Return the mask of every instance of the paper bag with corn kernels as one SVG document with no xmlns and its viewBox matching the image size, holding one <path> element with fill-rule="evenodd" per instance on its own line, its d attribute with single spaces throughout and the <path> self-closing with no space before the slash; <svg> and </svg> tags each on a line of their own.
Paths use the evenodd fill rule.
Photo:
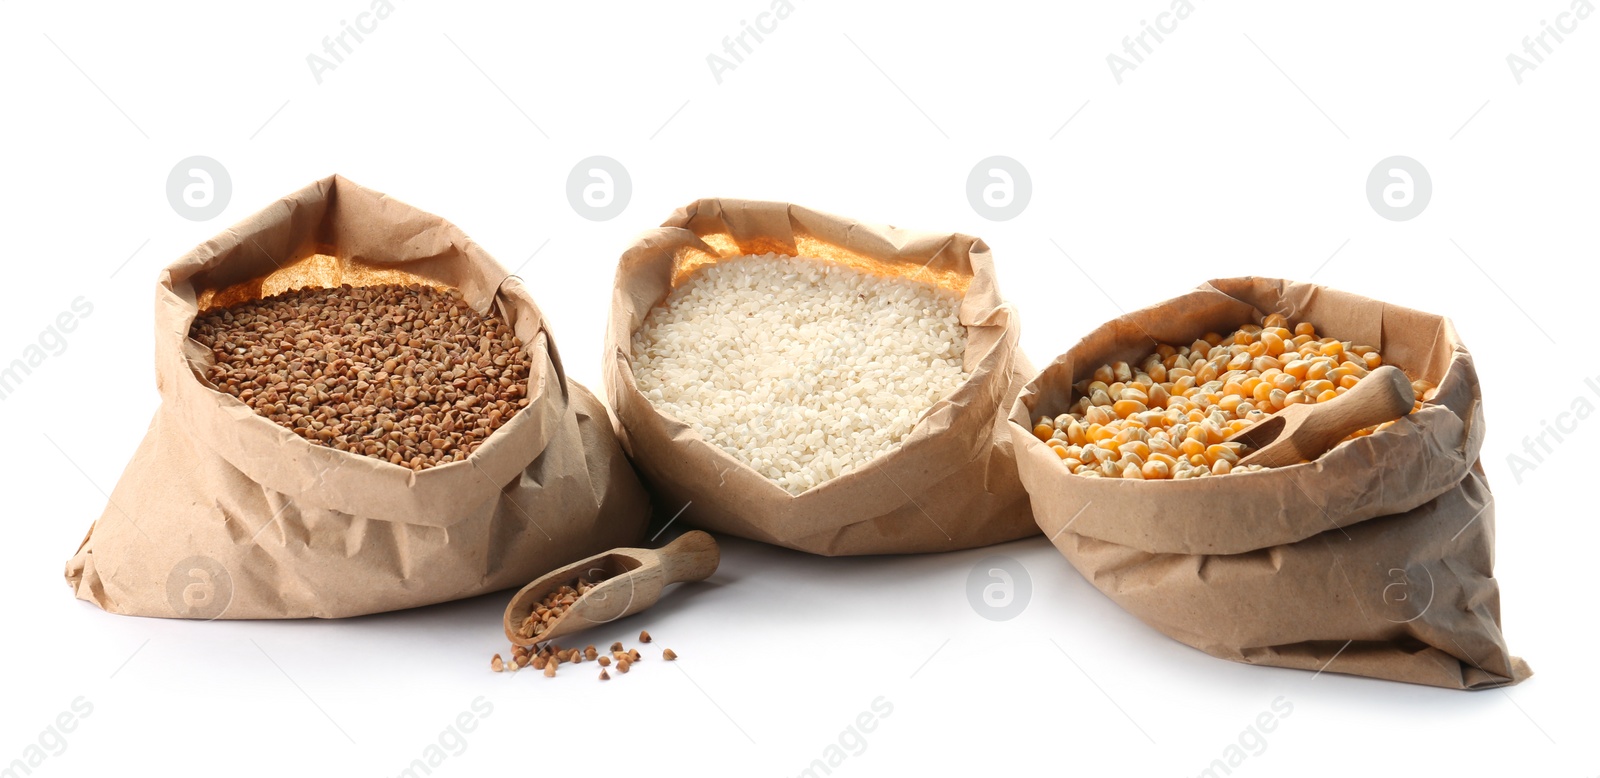
<svg viewBox="0 0 1600 778">
<path fill-rule="evenodd" d="M 1088 334 L 1025 387 L 1011 410 L 1011 432 L 1040 528 L 1075 567 L 1108 597 L 1164 634 L 1212 655 L 1239 662 L 1351 674 L 1452 688 L 1479 689 L 1515 684 L 1532 674 L 1526 662 L 1510 654 L 1501 632 L 1498 585 L 1493 575 L 1495 511 L 1479 456 L 1485 420 L 1472 357 L 1447 319 L 1311 284 L 1259 278 L 1214 280 L 1183 296 L 1119 317 Z M 1159 344 L 1188 344 L 1206 332 L 1227 332 L 1273 313 L 1313 324 L 1317 333 L 1378 349 L 1384 361 L 1438 387 L 1422 408 L 1375 433 L 1345 441 L 1314 461 L 1268 470 L 1186 480 L 1095 478 L 1068 472 L 1060 456 L 1033 434 L 1034 420 L 1065 412 L 1076 399 L 1074 385 L 1103 364 L 1121 361 L 1137 364 Z"/>
<path fill-rule="evenodd" d="M 187 253 L 162 272 L 155 292 L 156 370 L 161 406 L 98 519 L 65 570 L 76 595 L 114 613 L 206 619 L 346 617 L 444 602 L 521 585 L 560 565 L 616 546 L 637 545 L 648 517 L 649 500 L 617 443 L 607 410 L 590 392 L 566 377 L 547 323 L 524 282 L 508 273 L 455 225 L 334 175 L 295 192 Z M 532 361 L 523 406 L 465 458 L 416 470 L 382 459 L 313 443 L 212 385 L 206 376 L 213 353 L 189 337 L 200 312 L 301 288 L 411 283 L 456 290 L 478 314 L 492 311 L 508 323 Z"/>
<path fill-rule="evenodd" d="M 1037 533 L 1015 466 L 1011 441 L 1005 431 L 1005 410 L 1033 368 L 1018 346 L 1020 325 L 1016 311 L 1000 299 L 990 249 L 979 239 L 961 234 L 921 232 L 859 222 L 785 203 L 703 198 L 675 212 L 662 227 L 643 234 L 622 254 L 617 271 L 603 368 L 607 396 L 618 417 L 623 444 L 663 511 L 681 511 L 688 524 L 822 555 L 933 552 L 983 546 Z M 738 256 L 770 254 L 815 258 L 871 273 L 931 284 L 960 293 L 959 319 L 968 336 L 963 362 L 969 377 L 925 412 L 898 446 L 859 467 L 793 495 L 686 424 L 657 408 L 640 390 L 631 363 L 633 338 L 651 310 L 701 268 Z"/>
</svg>

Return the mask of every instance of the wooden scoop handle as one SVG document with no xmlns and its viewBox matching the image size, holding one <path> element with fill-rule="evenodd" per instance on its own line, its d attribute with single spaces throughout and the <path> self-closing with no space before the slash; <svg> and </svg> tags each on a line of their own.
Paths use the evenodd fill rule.
<svg viewBox="0 0 1600 778">
<path fill-rule="evenodd" d="M 1371 372 L 1345 393 L 1329 401 L 1308 406 L 1295 428 L 1285 431 L 1286 440 L 1281 438 L 1268 446 L 1287 444 L 1294 449 L 1292 462 L 1316 459 L 1358 430 L 1402 417 L 1413 409 L 1414 395 L 1409 379 L 1398 367 L 1384 365 Z"/>
<path fill-rule="evenodd" d="M 693 530 L 684 534 L 656 552 L 659 558 L 664 576 L 664 583 L 689 582 L 703 580 L 714 573 L 720 563 L 720 550 L 711 535 L 699 530 Z"/>
</svg>

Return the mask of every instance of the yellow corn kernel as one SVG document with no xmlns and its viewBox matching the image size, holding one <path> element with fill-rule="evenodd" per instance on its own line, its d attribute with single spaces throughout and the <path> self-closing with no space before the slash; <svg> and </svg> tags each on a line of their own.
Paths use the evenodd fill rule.
<svg viewBox="0 0 1600 778">
<path fill-rule="evenodd" d="M 1315 328 L 1310 322 L 1300 322 L 1294 326 L 1294 332 L 1297 337 L 1304 336 L 1315 337 Z"/>
<path fill-rule="evenodd" d="M 1325 358 L 1313 360 L 1306 372 L 1306 379 L 1311 380 L 1315 380 L 1326 379 L 1328 375 L 1334 368 L 1334 361 Z"/>
<path fill-rule="evenodd" d="M 1046 441 L 1050 440 L 1055 430 L 1049 423 L 1039 423 L 1033 429 L 1033 434 L 1042 441 Z"/>
<path fill-rule="evenodd" d="M 1286 406 L 1287 393 L 1281 389 L 1273 388 L 1270 392 L 1266 402 L 1272 412 L 1280 410 Z"/>
<path fill-rule="evenodd" d="M 1065 460 L 1069 458 L 1068 452 L 1064 446 L 1051 446 L 1060 459 Z"/>
<path fill-rule="evenodd" d="M 1157 461 L 1147 461 L 1141 469 L 1141 476 L 1146 479 L 1166 479 L 1170 478 L 1171 468 L 1165 462 Z"/>
<path fill-rule="evenodd" d="M 1185 438 L 1179 445 L 1179 451 L 1185 456 L 1191 457 L 1197 455 L 1202 455 L 1205 450 L 1205 443 L 1199 438 L 1204 435 L 1201 432 L 1201 436 L 1190 436 Z"/>
<path fill-rule="evenodd" d="M 1113 411 L 1117 417 L 1125 419 L 1133 414 L 1142 412 L 1147 410 L 1147 406 L 1143 403 L 1133 400 L 1119 400 L 1113 404 Z"/>
<path fill-rule="evenodd" d="M 1120 474 L 1120 478 L 1143 480 L 1144 477 L 1140 468 L 1130 463 L 1123 467 Z"/>
<path fill-rule="evenodd" d="M 1067 427 L 1066 431 L 1069 444 L 1077 446 L 1085 445 L 1088 441 L 1085 428 L 1079 421 L 1073 421 Z"/>
<path fill-rule="evenodd" d="M 1381 353 L 1374 351 L 1362 355 L 1365 363 L 1369 370 L 1374 370 L 1383 365 Z"/>
<path fill-rule="evenodd" d="M 1092 425 L 1103 425 L 1112 421 L 1112 415 L 1105 407 L 1096 405 L 1091 407 L 1084 413 L 1084 421 Z"/>
<path fill-rule="evenodd" d="M 1093 373 L 1093 379 L 1105 384 L 1109 384 L 1116 380 L 1114 375 L 1112 365 L 1106 364 L 1095 369 Z"/>
<path fill-rule="evenodd" d="M 1338 341 L 1330 341 L 1321 346 L 1320 353 L 1324 356 L 1335 357 L 1340 355 L 1344 352 L 1344 347 L 1342 343 Z"/>
<path fill-rule="evenodd" d="M 1236 462 L 1239 458 L 1239 454 L 1233 447 L 1219 443 L 1207 447 L 1205 451 L 1205 458 L 1208 462 L 1213 463 L 1225 460 L 1231 463 Z"/>
<path fill-rule="evenodd" d="M 1212 463 L 1211 468 L 1212 475 L 1226 475 L 1231 471 L 1233 463 L 1227 460 L 1220 459 Z"/>
<path fill-rule="evenodd" d="M 1335 382 L 1327 379 L 1307 381 L 1298 388 L 1309 396 L 1315 397 L 1326 391 L 1329 391 L 1335 388 Z"/>
<path fill-rule="evenodd" d="M 1319 403 L 1326 402 L 1336 398 L 1338 396 L 1338 392 L 1332 388 L 1317 395 L 1316 400 Z"/>
<path fill-rule="evenodd" d="M 1151 455 L 1151 449 L 1147 443 L 1140 441 L 1132 441 L 1120 447 L 1120 451 L 1125 454 L 1131 454 L 1138 457 L 1142 460 L 1147 460 Z"/>
<path fill-rule="evenodd" d="M 1291 374 L 1285 373 L 1277 376 L 1273 379 L 1273 384 L 1274 388 L 1287 392 L 1292 391 L 1298 388 L 1301 382 Z"/>
<path fill-rule="evenodd" d="M 1281 368 L 1283 363 L 1274 356 L 1263 356 L 1254 359 L 1250 368 L 1259 373 L 1264 373 L 1270 370 Z"/>
<path fill-rule="evenodd" d="M 1296 359 L 1289 362 L 1283 367 L 1284 372 L 1292 376 L 1298 380 L 1304 380 L 1310 367 L 1310 362 Z"/>
<path fill-rule="evenodd" d="M 1218 403 L 1218 407 L 1225 412 L 1232 414 L 1237 412 L 1237 408 L 1244 400 L 1243 396 L 1236 394 L 1225 395 Z"/>
<path fill-rule="evenodd" d="M 1209 332 L 1202 336 L 1201 340 L 1206 344 L 1206 348 L 1216 346 L 1222 344 L 1223 336 L 1216 332 Z"/>
<path fill-rule="evenodd" d="M 1305 391 L 1297 390 L 1287 394 L 1285 398 L 1285 406 L 1299 404 L 1311 403 L 1311 399 Z"/>
<path fill-rule="evenodd" d="M 1146 371 L 1151 381 L 1158 384 L 1168 381 L 1167 370 L 1161 363 L 1154 363 L 1149 365 Z"/>
<path fill-rule="evenodd" d="M 1359 378 L 1364 377 L 1370 372 L 1366 367 L 1364 361 L 1354 360 L 1347 360 L 1339 364 L 1336 369 L 1344 370 Z"/>
<path fill-rule="evenodd" d="M 1148 405 L 1152 408 L 1165 408 L 1170 398 L 1166 388 L 1161 384 L 1157 384 L 1151 387 L 1148 398 Z"/>
<path fill-rule="evenodd" d="M 1259 341 L 1262 345 L 1264 349 L 1264 355 L 1272 356 L 1276 356 L 1284 352 L 1285 346 L 1284 339 L 1274 331 L 1268 330 L 1263 332 Z"/>
</svg>

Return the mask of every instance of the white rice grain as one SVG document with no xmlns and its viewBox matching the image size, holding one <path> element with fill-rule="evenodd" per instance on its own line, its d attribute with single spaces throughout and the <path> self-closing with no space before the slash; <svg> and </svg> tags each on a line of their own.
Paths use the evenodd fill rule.
<svg viewBox="0 0 1600 778">
<path fill-rule="evenodd" d="M 794 495 L 858 468 L 899 446 L 927 409 L 959 387 L 969 377 L 963 366 L 967 329 L 958 321 L 959 295 L 930 285 L 875 275 L 816 259 L 770 255 L 731 258 L 699 270 L 650 312 L 633 338 L 632 368 L 640 391 L 656 406 Z"/>
</svg>

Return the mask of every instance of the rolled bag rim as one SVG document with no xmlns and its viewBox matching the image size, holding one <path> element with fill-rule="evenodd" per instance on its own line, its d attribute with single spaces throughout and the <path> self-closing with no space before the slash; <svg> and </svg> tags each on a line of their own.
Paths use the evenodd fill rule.
<svg viewBox="0 0 1600 778">
<path fill-rule="evenodd" d="M 1226 477 L 1149 482 L 1130 479 L 1089 478 L 1067 472 L 1059 466 L 1042 479 L 1022 467 L 1018 473 L 1030 494 L 1043 490 L 1071 493 L 1080 509 L 1076 515 L 1054 516 L 1036 510 L 1035 519 L 1046 536 L 1054 536 L 1069 525 L 1073 533 L 1151 553 L 1236 554 L 1297 542 L 1324 532 L 1411 510 L 1459 485 L 1480 455 L 1484 433 L 1484 420 L 1472 358 L 1447 318 L 1384 303 L 1377 310 L 1437 319 L 1440 329 L 1436 336 L 1452 346 L 1449 362 L 1435 402 L 1378 433 L 1344 442 L 1315 461 Z M 1210 280 L 1187 293 L 1117 317 L 1092 330 L 1024 385 L 1010 411 L 1009 426 L 1018 456 L 1059 463 L 1059 457 L 1032 433 L 1033 410 L 1044 393 L 1041 383 L 1058 380 L 1072 369 L 1079 348 L 1106 331 L 1143 335 L 1165 307 L 1191 297 L 1223 294 L 1252 309 L 1256 317 L 1272 311 L 1259 308 L 1267 299 L 1245 300 L 1231 293 L 1261 280 L 1281 291 L 1286 280 L 1248 277 Z M 1375 473 L 1357 494 L 1324 490 L 1322 472 L 1363 470 Z M 1219 495 L 1250 506 L 1246 514 L 1222 523 L 1205 512 L 1191 509 Z M 1388 473 L 1372 464 L 1377 461 L 1402 461 L 1413 464 L 1414 473 Z M 1323 292 L 1352 296 L 1316 284 L 1296 284 Z"/>
<path fill-rule="evenodd" d="M 247 231 L 261 218 L 258 212 L 199 245 L 162 270 L 157 284 L 155 327 L 157 383 L 163 409 L 182 423 L 190 436 L 253 481 L 278 493 L 293 494 L 304 506 L 416 525 L 445 528 L 475 516 L 483 502 L 494 498 L 544 451 L 570 407 L 566 378 L 552 344 L 547 321 L 522 280 L 506 271 L 452 223 L 448 223 L 451 243 L 476 270 L 493 269 L 500 277 L 493 294 L 494 306 L 513 328 L 520 317 L 531 316 L 537 329 L 532 341 L 523 344 L 533 357 L 528 386 L 528 405 L 492 433 L 466 459 L 417 471 L 376 458 L 313 443 L 256 412 L 234 396 L 210 387 L 197 375 L 190 351 L 201 347 L 189 339 L 189 328 L 199 311 L 192 277 L 222 264 L 231 252 L 256 239 L 268 228 Z M 340 187 L 364 189 L 337 174 L 314 182 L 263 209 L 300 207 L 308 195 L 332 201 Z M 176 331 L 163 331 L 162 322 L 170 317 L 182 323 Z"/>
<path fill-rule="evenodd" d="M 952 248 L 967 255 L 974 266 L 961 308 L 961 321 L 968 329 L 970 346 L 974 329 L 993 336 L 961 386 L 924 412 L 902 444 L 846 475 L 882 474 L 884 478 L 832 478 L 795 496 L 716 446 L 682 421 L 657 407 L 639 391 L 621 338 L 608 331 L 604 364 L 606 389 L 626 452 L 656 492 L 663 477 L 672 479 L 674 496 L 692 495 L 683 517 L 697 526 L 805 551 L 817 540 L 856 524 L 906 509 L 921 510 L 909 496 L 990 454 L 997 445 L 995 427 L 1004 423 L 1003 401 L 1018 362 L 1026 364 L 1020 348 L 1020 316 L 1015 307 L 997 297 L 990 247 L 976 236 L 870 224 L 894 237 L 889 246 L 898 249 L 917 239 L 943 238 L 939 254 Z M 679 209 L 660 227 L 642 233 L 624 252 L 618 264 L 618 277 L 645 262 L 650 272 L 671 274 L 671 256 L 684 248 L 715 254 L 719 251 L 689 227 L 700 217 L 712 218 L 724 208 L 785 210 L 792 231 L 809 233 L 805 225 L 817 221 L 866 225 L 870 223 L 782 202 L 703 198 Z M 931 428 L 959 416 L 975 403 L 989 408 L 983 434 L 974 436 L 943 470 L 920 470 L 913 465 L 929 460 L 929 453 L 950 446 L 952 435 L 930 433 Z M 656 463 L 635 456 L 636 437 L 654 448 L 689 446 L 695 452 L 693 473 L 685 475 L 682 463 L 670 463 L 670 474 Z M 763 518 L 776 519 L 757 526 L 717 499 L 721 484 L 736 485 L 735 492 L 758 495 Z M 611 327 L 616 327 L 623 289 L 614 284 Z M 770 532 L 773 524 L 789 525 L 802 517 L 810 523 L 787 531 Z M 850 511 L 826 510 L 827 505 L 849 504 Z M 974 291 L 993 302 L 975 305 Z M 806 256 L 791 242 L 791 256 Z"/>
</svg>

